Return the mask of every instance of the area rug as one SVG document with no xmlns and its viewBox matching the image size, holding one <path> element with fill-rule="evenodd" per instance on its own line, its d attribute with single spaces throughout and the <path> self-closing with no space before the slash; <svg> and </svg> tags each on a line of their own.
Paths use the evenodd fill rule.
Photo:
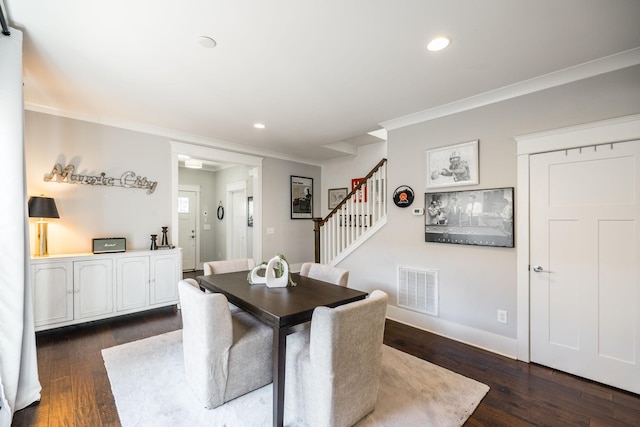
<svg viewBox="0 0 640 427">
<path fill-rule="evenodd" d="M 272 386 L 268 385 L 212 410 L 204 409 L 193 395 L 185 379 L 182 349 L 182 331 L 178 330 L 149 338 L 101 350 L 104 360 L 122 427 L 226 426 L 243 427 L 272 426 Z M 357 424 L 358 427 L 423 426 L 462 426 L 489 390 L 488 386 L 384 345 L 380 385 L 376 409 Z M 285 410 L 285 426 L 306 427 L 304 421 L 295 418 Z"/>
</svg>

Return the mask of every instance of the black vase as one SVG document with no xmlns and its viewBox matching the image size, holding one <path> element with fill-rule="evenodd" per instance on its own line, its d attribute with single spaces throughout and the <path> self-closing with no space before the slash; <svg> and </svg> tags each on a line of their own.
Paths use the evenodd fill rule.
<svg viewBox="0 0 640 427">
<path fill-rule="evenodd" d="M 168 230 L 168 226 L 163 226 L 162 229 L 162 240 L 161 245 L 163 246 L 167 246 L 169 245 L 168 240 L 168 235 L 167 237 Z"/>
</svg>

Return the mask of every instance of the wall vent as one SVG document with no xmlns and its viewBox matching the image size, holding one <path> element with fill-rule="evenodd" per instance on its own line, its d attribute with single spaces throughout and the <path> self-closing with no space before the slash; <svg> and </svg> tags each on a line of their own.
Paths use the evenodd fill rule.
<svg viewBox="0 0 640 427">
<path fill-rule="evenodd" d="M 404 308 L 438 317 L 438 271 L 429 269 L 421 269 L 403 266 L 398 266 L 398 306 Z"/>
</svg>

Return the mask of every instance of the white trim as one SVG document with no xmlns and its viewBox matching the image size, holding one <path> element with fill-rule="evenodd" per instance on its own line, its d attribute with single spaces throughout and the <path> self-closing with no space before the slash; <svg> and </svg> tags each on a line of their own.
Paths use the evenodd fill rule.
<svg viewBox="0 0 640 427">
<path fill-rule="evenodd" d="M 382 122 L 379 124 L 388 131 L 428 121 L 511 99 L 599 75 L 640 64 L 640 47 L 629 50 L 574 66 L 546 74 L 527 80 L 466 98 L 394 119 Z"/>
<path fill-rule="evenodd" d="M 252 233 L 253 241 L 253 259 L 259 261 L 263 260 L 262 251 L 263 244 L 262 219 L 262 205 L 263 201 L 262 188 L 262 166 L 250 170 L 249 174 L 253 179 L 254 226 L 254 230 L 258 230 Z"/>
<path fill-rule="evenodd" d="M 232 216 L 236 216 L 233 210 L 234 205 L 233 202 L 233 193 L 235 192 L 242 191 L 246 201 L 247 191 L 247 181 L 239 181 L 235 182 L 229 183 L 226 186 L 226 214 L 228 219 L 226 222 L 226 249 L 225 247 L 226 255 L 226 259 L 236 258 L 231 255 L 232 240 L 228 237 L 234 234 Z M 245 256 L 246 258 L 246 239 L 247 233 L 245 229 Z"/>
<path fill-rule="evenodd" d="M 517 183 L 515 216 L 516 262 L 516 296 L 517 318 L 516 328 L 517 354 L 518 360 L 530 362 L 530 351 L 529 340 L 530 326 L 529 321 L 530 317 L 529 302 L 529 247 L 530 243 L 529 228 L 529 156 L 516 156 L 517 170 Z"/>
<path fill-rule="evenodd" d="M 585 146 L 640 139 L 640 114 L 606 120 L 515 137 L 517 144 L 517 187 L 518 191 L 516 211 L 517 265 L 516 277 L 517 281 L 517 354 L 519 360 L 530 361 L 530 293 L 529 272 L 530 244 L 529 192 L 530 176 L 529 166 L 530 156 L 534 154 L 580 147 Z"/>
<path fill-rule="evenodd" d="M 219 149 L 211 147 L 187 143 L 175 141 L 171 141 L 171 151 L 181 154 L 184 154 L 201 159 L 221 161 L 227 163 L 235 163 L 250 166 L 261 166 L 263 158 Z"/>
<path fill-rule="evenodd" d="M 514 359 L 516 358 L 517 344 L 515 339 L 495 334 L 456 323 L 447 321 L 440 318 L 429 316 L 416 312 L 389 305 L 388 304 L 386 316 L 389 319 L 457 341 Z"/>
<path fill-rule="evenodd" d="M 388 221 L 386 213 L 385 216 L 376 221 L 374 225 L 361 235 L 353 242 L 342 252 L 330 261 L 329 265 L 336 266 L 354 252 L 369 239 L 373 237 L 380 229 L 386 225 Z"/>
<path fill-rule="evenodd" d="M 640 114 L 616 118 L 552 130 L 517 137 L 517 155 L 538 153 L 558 150 L 558 145 L 562 149 L 577 148 L 583 146 L 636 139 L 640 133 Z M 616 141 L 611 140 L 611 135 L 616 135 Z"/>
</svg>

